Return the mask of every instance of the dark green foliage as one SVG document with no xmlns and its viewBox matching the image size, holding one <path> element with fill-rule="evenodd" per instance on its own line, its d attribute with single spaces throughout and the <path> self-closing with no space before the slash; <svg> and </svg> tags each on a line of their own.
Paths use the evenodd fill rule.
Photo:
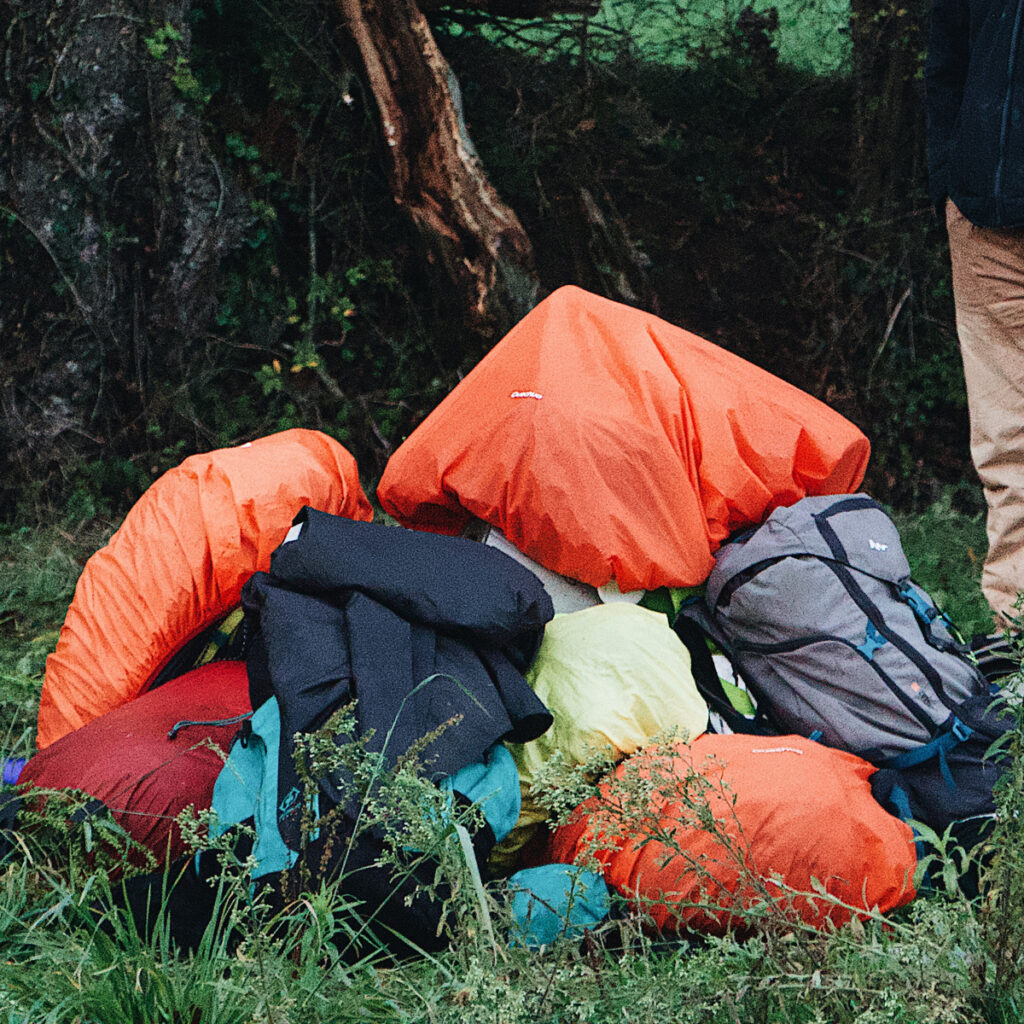
<svg viewBox="0 0 1024 1024">
<path fill-rule="evenodd" d="M 154 476 L 189 454 L 298 424 L 326 430 L 350 446 L 370 487 L 392 449 L 484 352 L 489 342 L 466 333 L 462 309 L 430 286 L 419 244 L 395 203 L 381 169 L 374 103 L 355 74 L 337 7 L 329 1 L 125 0 L 109 12 L 95 1 L 0 0 L 0 19 L 12 27 L 0 43 L 11 104 L 0 104 L 0 324 L 4 340 L 0 437 L 0 519 L 54 507 L 77 516 L 121 514 Z M 645 38 L 646 51 L 619 28 L 610 9 L 602 25 L 564 20 L 555 45 L 530 46 L 516 22 L 448 14 L 436 20 L 439 40 L 461 84 L 467 122 L 487 173 L 532 237 L 543 293 L 568 282 L 650 309 L 734 350 L 835 406 L 864 429 L 875 447 L 866 489 L 901 507 L 928 501 L 940 485 L 974 478 L 967 459 L 965 406 L 942 231 L 928 208 L 922 181 L 912 177 L 873 211 L 854 132 L 858 112 L 887 99 L 860 76 L 800 70 L 778 59 L 776 15 L 741 10 L 693 41 Z M 669 21 L 698 17 L 684 5 L 651 0 Z"/>
<path fill-rule="evenodd" d="M 987 538 L 980 489 L 964 487 L 947 490 L 917 515 L 895 513 L 894 520 L 898 526 L 914 579 L 929 593 L 943 612 L 954 622 L 965 638 L 990 633 L 993 627 L 991 610 L 982 596 L 980 588 L 982 566 L 987 549 Z"/>
<path fill-rule="evenodd" d="M 51 9 L 37 0 L 4 0 L 0 16 L 12 29 L 0 44 L 9 86 L 25 102 L 0 108 L 0 255 L 0 328 L 4 336 L 4 406 L 0 421 L 0 503 L 5 517 L 54 503 L 78 514 L 121 514 L 156 475 L 188 454 L 296 425 L 317 427 L 343 439 L 359 456 L 364 472 L 378 474 L 396 436 L 414 412 L 436 402 L 462 355 L 442 367 L 424 322 L 443 326 L 462 317 L 423 290 L 414 242 L 377 167 L 375 126 L 343 53 L 333 4 L 202 2 L 131 4 L 97 13 L 91 0 Z"/>
</svg>

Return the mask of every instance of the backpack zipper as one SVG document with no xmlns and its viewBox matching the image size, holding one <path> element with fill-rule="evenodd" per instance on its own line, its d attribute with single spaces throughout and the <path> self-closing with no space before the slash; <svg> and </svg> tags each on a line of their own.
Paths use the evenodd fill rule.
<svg viewBox="0 0 1024 1024">
<path fill-rule="evenodd" d="M 167 734 L 167 740 L 173 740 L 184 729 L 201 726 L 214 727 L 224 727 L 246 721 L 252 717 L 254 712 L 250 711 L 232 717 L 212 720 L 181 720 L 174 724 Z"/>
</svg>

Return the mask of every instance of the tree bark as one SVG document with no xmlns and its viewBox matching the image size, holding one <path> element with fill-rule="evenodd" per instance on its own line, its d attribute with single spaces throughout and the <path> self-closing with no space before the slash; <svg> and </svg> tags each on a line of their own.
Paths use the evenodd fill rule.
<svg viewBox="0 0 1024 1024">
<path fill-rule="evenodd" d="M 0 13 L 10 16 L 4 65 L 8 102 L 0 98 L 0 203 L 38 245 L 71 299 L 75 313 L 92 336 L 100 384 L 92 418 L 103 408 L 107 382 L 115 378 L 144 404 L 156 362 L 161 370 L 173 364 L 187 342 L 208 332 L 214 309 L 213 281 L 223 257 L 238 246 L 252 217 L 244 196 L 221 168 L 206 141 L 196 103 L 181 93 L 190 67 L 190 0 L 80 0 L 50 8 L 35 0 L 0 0 Z M 147 52 L 146 33 L 161 25 L 160 60 Z"/>
<path fill-rule="evenodd" d="M 467 324 L 484 336 L 499 337 L 535 305 L 538 286 L 531 243 L 514 212 L 504 203 L 488 179 L 464 124 L 457 81 L 437 45 L 426 19 L 413 0 L 338 0 L 349 32 L 359 52 L 365 80 L 378 108 L 386 168 L 395 200 L 408 212 L 425 244 L 429 260 L 436 265 L 450 285 L 454 285 L 467 313 Z"/>
</svg>

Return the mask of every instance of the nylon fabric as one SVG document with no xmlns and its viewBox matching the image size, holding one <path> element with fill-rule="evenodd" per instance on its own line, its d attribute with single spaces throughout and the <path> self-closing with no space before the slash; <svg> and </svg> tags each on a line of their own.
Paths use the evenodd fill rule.
<svg viewBox="0 0 1024 1024">
<path fill-rule="evenodd" d="M 325 433 L 295 428 L 239 446 L 189 457 L 159 478 L 139 499 L 109 542 L 89 559 L 80 578 L 54 653 L 48 658 L 39 709 L 37 745 L 40 749 L 145 691 L 161 668 L 184 644 L 239 603 L 242 585 L 255 571 L 268 569 L 272 551 L 281 543 L 300 508 L 308 505 L 356 520 L 372 520 L 372 511 L 360 485 L 356 464 L 350 453 Z"/>
<path fill-rule="evenodd" d="M 512 920 L 510 944 L 514 946 L 522 944 L 531 949 L 539 949 L 564 939 L 578 939 L 586 929 L 595 927 L 609 917 L 610 899 L 606 883 L 601 875 L 570 864 L 547 864 L 521 870 L 508 879 Z"/>
<path fill-rule="evenodd" d="M 707 734 L 688 747 L 681 744 L 664 753 L 644 751 L 623 763 L 616 772 L 617 781 L 649 793 L 624 822 L 594 800 L 581 806 L 570 824 L 552 833 L 547 854 L 555 862 L 579 861 L 593 845 L 609 885 L 647 914 L 657 930 L 723 933 L 729 926 L 745 932 L 754 915 L 772 907 L 817 927 L 844 923 L 862 910 L 890 911 L 914 898 L 915 838 L 910 826 L 887 813 L 872 797 L 870 779 L 875 770 L 867 761 L 796 736 L 763 737 Z M 738 867 L 738 852 L 750 871 L 744 876 Z M 815 893 L 821 887 L 834 901 Z M 716 824 L 708 829 L 708 809 Z M 652 838 L 659 831 L 673 839 Z"/>
<path fill-rule="evenodd" d="M 251 819 L 255 835 L 252 853 L 255 865 L 251 875 L 255 879 L 269 873 L 288 869 L 295 864 L 298 855 L 286 846 L 278 827 L 278 763 L 281 722 L 277 699 L 271 698 L 259 707 L 253 715 L 245 744 L 235 741 L 213 787 L 211 807 L 217 816 L 217 834 L 224 834 L 230 827 Z"/>
<path fill-rule="evenodd" d="M 247 673 L 243 662 L 222 661 L 198 668 L 95 719 L 40 751 L 26 765 L 19 782 L 43 789 L 73 788 L 89 794 L 104 803 L 133 839 L 161 860 L 178 858 L 188 852 L 174 818 L 190 803 L 200 810 L 210 807 L 216 780 L 237 729 L 237 724 L 216 725 L 214 721 L 250 711 Z M 168 731 L 183 718 L 201 720 L 168 739 Z"/>
<path fill-rule="evenodd" d="M 810 494 L 849 492 L 860 484 L 869 456 L 869 441 L 855 426 L 818 400 L 724 349 L 652 315 L 572 287 L 562 287 L 544 300 L 502 339 L 390 457 L 377 492 L 384 510 L 406 526 L 457 535 L 474 516 L 500 529 L 515 547 L 551 571 L 599 588 L 614 579 L 622 591 L 698 585 L 709 575 L 717 545 L 738 529 L 761 522 L 775 508 Z"/>
<path fill-rule="evenodd" d="M 609 604 L 555 616 L 547 626 L 536 659 L 525 677 L 554 717 L 551 729 L 529 743 L 508 745 L 518 768 L 523 794 L 519 820 L 509 836 L 494 849 L 489 862 L 494 870 L 506 871 L 516 866 L 523 848 L 547 817 L 547 810 L 529 790 L 537 770 L 557 752 L 570 763 L 584 763 L 593 751 L 606 750 L 615 762 L 639 749 L 655 736 L 673 728 L 686 740 L 700 735 L 707 728 L 708 710 L 693 681 L 688 650 L 668 625 L 664 614 L 630 604 Z"/>
<path fill-rule="evenodd" d="M 459 793 L 471 803 L 479 805 L 496 842 L 502 841 L 510 832 L 518 819 L 521 809 L 520 783 L 515 763 L 507 748 L 501 744 L 497 744 L 486 752 L 482 760 L 466 765 L 454 774 L 440 781 L 441 789 L 450 793 Z"/>
<path fill-rule="evenodd" d="M 536 658 L 525 678 L 553 715 L 552 728 L 531 742 L 510 746 L 523 782 L 530 784 L 537 770 L 557 751 L 571 763 L 583 763 L 594 750 L 607 749 L 616 762 L 639 749 L 656 735 L 674 727 L 685 741 L 692 740 L 706 730 L 708 710 L 692 678 L 689 654 L 662 614 L 633 605 L 609 604 L 557 616 L 548 624 Z"/>
</svg>

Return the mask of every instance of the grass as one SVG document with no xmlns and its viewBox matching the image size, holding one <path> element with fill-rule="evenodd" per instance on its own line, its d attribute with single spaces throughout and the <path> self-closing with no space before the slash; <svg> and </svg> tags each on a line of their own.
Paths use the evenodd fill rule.
<svg viewBox="0 0 1024 1024">
<path fill-rule="evenodd" d="M 299 906 L 288 918 L 288 939 L 276 946 L 253 938 L 235 951 L 216 933 L 195 956 L 183 957 L 161 939 L 144 940 L 117 914 L 107 914 L 108 931 L 98 929 L 77 892 L 56 885 L 49 894 L 57 906 L 45 907 L 30 869 L 22 864 L 0 879 L 0 940 L 6 946 L 0 968 L 0 1010 L 9 1021 L 56 1022 L 254 1021 L 433 1022 L 440 1024 L 563 1024 L 567 1022 L 654 1024 L 786 1020 L 834 1022 L 973 1020 L 968 958 L 956 956 L 953 907 L 934 900 L 890 926 L 847 929 L 812 943 L 793 936 L 751 940 L 717 939 L 695 946 L 656 944 L 637 930 L 624 929 L 627 948 L 609 949 L 598 943 L 565 943 L 541 954 L 509 947 L 498 955 L 464 932 L 452 953 L 391 968 L 366 960 L 354 966 L 340 962 L 332 948 L 330 930 L 318 926 L 315 909 Z"/>
<path fill-rule="evenodd" d="M 500 942 L 489 941 L 465 879 L 451 875 L 460 909 L 451 922 L 453 941 L 450 951 L 396 965 L 372 948 L 353 963 L 339 955 L 338 940 L 364 912 L 331 888 L 315 889 L 281 912 L 272 930 L 251 906 L 248 885 L 227 876 L 220 903 L 224 925 L 210 927 L 197 954 L 181 954 L 160 928 L 146 938 L 109 901 L 109 882 L 102 872 L 68 873 L 61 845 L 82 839 L 66 834 L 47 850 L 29 846 L 0 866 L 0 1019 L 11 1024 L 158 1022 L 340 1022 L 478 1024 L 731 1024 L 751 1022 L 1000 1022 L 1018 1019 L 1024 995 L 1024 860 L 1024 838 L 1010 834 L 1024 804 L 1024 780 L 1015 774 L 1001 800 L 1009 810 L 989 868 L 997 887 L 973 902 L 953 890 L 921 898 L 883 922 L 856 922 L 826 935 L 779 927 L 743 940 L 735 935 L 691 942 L 655 939 L 627 915 L 591 935 L 536 952 L 504 943 L 510 924 L 502 882 L 489 883 L 486 897 Z M 30 754 L 45 655 L 52 647 L 81 564 L 102 534 L 6 530 L 0 537 L 0 700 L 6 753 Z M 918 516 L 897 516 L 917 581 L 933 593 L 966 633 L 981 627 L 987 614 L 977 586 L 985 533 L 980 515 L 960 512 L 948 494 Z"/>
<path fill-rule="evenodd" d="M 55 646 L 59 629 L 85 559 L 106 534 L 93 530 L 79 535 L 52 528 L 45 530 L 9 527 L 0 529 L 0 752 L 7 756 L 27 756 L 34 748 L 35 718 L 46 658 Z"/>
</svg>

